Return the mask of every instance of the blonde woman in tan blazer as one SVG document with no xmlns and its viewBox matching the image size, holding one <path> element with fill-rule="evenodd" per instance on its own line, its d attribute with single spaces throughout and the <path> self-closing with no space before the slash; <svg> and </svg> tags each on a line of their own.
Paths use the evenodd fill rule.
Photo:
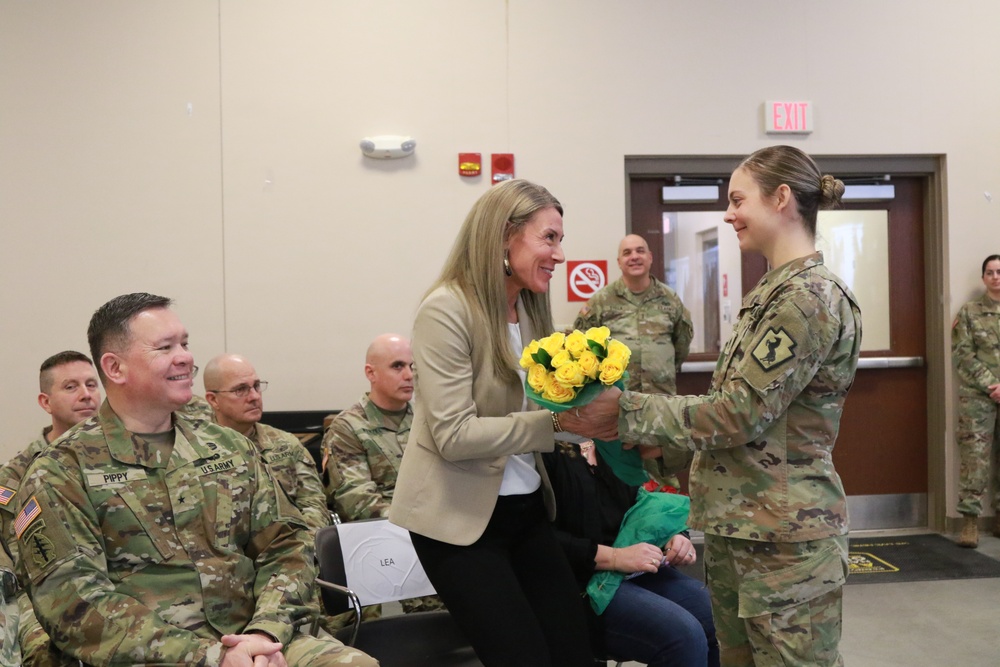
<svg viewBox="0 0 1000 667">
<path fill-rule="evenodd" d="M 555 517 L 552 493 L 539 453 L 554 449 L 553 433 L 563 429 L 602 439 L 613 439 L 617 432 L 617 390 L 608 391 L 584 409 L 556 416 L 527 403 L 517 362 L 524 344 L 553 331 L 547 292 L 555 265 L 564 262 L 562 206 L 546 189 L 521 179 L 496 185 L 476 202 L 466 219 L 440 277 L 418 309 L 412 343 L 417 376 L 413 423 L 389 513 L 389 520 L 408 529 L 427 575 L 485 665 L 502 667 L 593 666 L 585 618 L 573 575 L 548 521 Z"/>
</svg>

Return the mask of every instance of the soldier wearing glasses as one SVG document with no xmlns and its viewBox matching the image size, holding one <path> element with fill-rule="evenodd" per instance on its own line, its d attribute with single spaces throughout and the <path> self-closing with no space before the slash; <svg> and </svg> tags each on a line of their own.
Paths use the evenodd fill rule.
<svg viewBox="0 0 1000 667">
<path fill-rule="evenodd" d="M 206 399 L 214 412 L 216 423 L 231 428 L 246 436 L 257 445 L 277 480 L 313 530 L 329 525 L 330 519 L 323 487 L 312 457 L 295 435 L 258 422 L 263 414 L 262 394 L 269 383 L 260 380 L 254 367 L 243 357 L 231 353 L 214 357 L 206 366 L 204 377 Z"/>
</svg>

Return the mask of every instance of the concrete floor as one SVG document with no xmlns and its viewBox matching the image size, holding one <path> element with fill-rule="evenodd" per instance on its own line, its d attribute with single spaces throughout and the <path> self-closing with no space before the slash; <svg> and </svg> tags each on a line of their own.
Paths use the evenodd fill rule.
<svg viewBox="0 0 1000 667">
<path fill-rule="evenodd" d="M 951 581 L 852 585 L 844 587 L 844 627 L 841 648 L 846 667 L 995 667 L 1000 665 L 1000 578 Z M 1000 539 L 982 532 L 978 551 L 1000 560 Z M 906 531 L 860 532 L 857 537 L 899 535 Z M 642 663 L 630 662 L 625 666 L 636 667 Z"/>
</svg>

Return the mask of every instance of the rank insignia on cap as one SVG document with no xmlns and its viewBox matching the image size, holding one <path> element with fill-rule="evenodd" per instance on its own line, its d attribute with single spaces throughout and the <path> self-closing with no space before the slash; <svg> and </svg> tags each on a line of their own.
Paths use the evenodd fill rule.
<svg viewBox="0 0 1000 667">
<path fill-rule="evenodd" d="M 0 505 L 7 506 L 14 497 L 16 495 L 16 491 L 7 487 L 0 486 Z"/>
<path fill-rule="evenodd" d="M 783 327 L 778 330 L 771 327 L 753 351 L 752 356 L 765 371 L 770 371 L 787 361 L 795 357 L 795 349 L 797 345 Z"/>
<path fill-rule="evenodd" d="M 41 509 L 34 495 L 25 505 L 15 520 L 14 525 L 15 534 L 18 539 L 37 517 L 41 515 Z"/>
</svg>

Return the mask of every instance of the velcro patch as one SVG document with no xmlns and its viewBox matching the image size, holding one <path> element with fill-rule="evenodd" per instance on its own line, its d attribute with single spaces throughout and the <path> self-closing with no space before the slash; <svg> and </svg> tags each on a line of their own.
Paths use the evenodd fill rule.
<svg viewBox="0 0 1000 667">
<path fill-rule="evenodd" d="M 222 461 L 213 462 L 205 464 L 200 467 L 200 471 L 202 475 L 212 474 L 233 469 L 244 462 L 243 461 L 242 457 L 234 456 Z"/>
<path fill-rule="evenodd" d="M 796 342 L 783 327 L 776 330 L 772 326 L 752 351 L 752 356 L 764 371 L 769 372 L 795 357 Z"/>
<path fill-rule="evenodd" d="M 34 495 L 25 505 L 15 520 L 14 525 L 15 534 L 18 539 L 37 517 L 41 515 L 41 509 Z"/>
<path fill-rule="evenodd" d="M 103 472 L 88 472 L 87 475 L 88 484 L 92 487 L 98 487 L 117 484 L 121 484 L 140 479 L 148 479 L 145 470 L 137 469 L 122 469 Z"/>
<path fill-rule="evenodd" d="M 7 506 L 14 497 L 16 495 L 16 491 L 7 487 L 0 486 L 0 505 Z"/>
<path fill-rule="evenodd" d="M 47 537 L 42 529 L 35 529 L 25 539 L 21 549 L 22 553 L 26 550 L 35 565 L 41 569 L 45 568 L 55 557 L 55 547 L 51 540 Z"/>
</svg>

